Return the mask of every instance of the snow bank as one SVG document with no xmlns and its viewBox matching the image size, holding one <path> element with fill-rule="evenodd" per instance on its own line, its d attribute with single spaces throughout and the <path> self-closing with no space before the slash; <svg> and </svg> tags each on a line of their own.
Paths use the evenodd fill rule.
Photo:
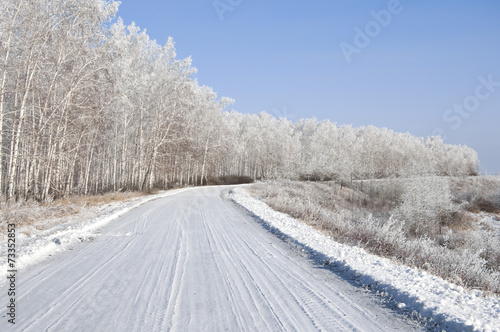
<svg viewBox="0 0 500 332">
<path fill-rule="evenodd" d="M 341 244 L 317 230 L 282 213 L 273 210 L 264 203 L 252 197 L 242 188 L 237 188 L 230 191 L 229 198 L 272 227 L 302 244 L 326 256 L 333 262 L 343 265 L 359 276 L 362 283 L 374 286 L 379 290 L 385 292 L 399 303 L 398 307 L 412 309 L 418 312 L 423 316 L 431 319 L 444 328 L 456 331 L 500 331 L 500 298 L 492 296 L 488 297 L 481 291 L 466 290 L 462 287 L 455 285 L 424 271 L 397 264 L 388 259 L 370 254 L 360 248 Z"/>
<path fill-rule="evenodd" d="M 68 222 L 34 234 L 29 237 L 17 229 L 16 236 L 16 269 L 23 269 L 37 263 L 54 254 L 61 251 L 67 250 L 76 243 L 91 240 L 100 235 L 96 231 L 127 212 L 149 201 L 175 194 L 192 188 L 179 189 L 163 192 L 159 194 L 137 198 L 130 200 L 110 204 L 106 206 L 98 217 L 78 223 L 73 220 L 68 220 Z M 7 271 L 6 254 L 0 265 L 0 271 Z M 7 252 L 7 241 L 1 243 L 1 248 L 2 252 Z"/>
</svg>

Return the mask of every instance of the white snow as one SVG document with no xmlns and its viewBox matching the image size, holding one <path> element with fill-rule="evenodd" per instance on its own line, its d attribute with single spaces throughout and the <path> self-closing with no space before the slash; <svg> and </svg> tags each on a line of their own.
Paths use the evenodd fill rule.
<svg viewBox="0 0 500 332">
<path fill-rule="evenodd" d="M 398 308 L 410 308 L 418 312 L 425 317 L 431 318 L 437 323 L 454 331 L 500 331 L 500 299 L 494 296 L 490 296 L 480 291 L 467 290 L 421 270 L 397 264 L 391 260 L 370 254 L 360 248 L 341 244 L 317 230 L 282 213 L 274 211 L 264 203 L 254 198 L 242 188 L 237 188 L 230 191 L 229 198 L 269 225 L 313 250 L 326 255 L 333 262 L 341 264 L 360 276 L 360 280 L 365 284 L 374 286 L 381 291 L 386 293 L 398 302 Z"/>
<path fill-rule="evenodd" d="M 73 220 L 69 220 L 65 223 L 48 229 L 43 231 L 39 231 L 28 236 L 19 230 L 16 230 L 16 269 L 23 269 L 37 263 L 58 252 L 66 250 L 74 243 L 92 240 L 99 235 L 96 231 L 100 228 L 131 210 L 149 201 L 175 194 L 193 188 L 184 188 L 164 192 L 154 195 L 147 196 L 110 204 L 106 206 L 102 214 L 98 217 L 78 223 Z M 7 273 L 7 259 L 4 255 L 0 267 L 1 273 Z M 7 242 L 4 239 L 0 245 L 2 252 L 7 252 Z"/>
<path fill-rule="evenodd" d="M 264 229 L 240 207 L 220 197 L 224 187 L 213 188 L 200 187 L 150 202 L 134 209 L 98 230 L 102 234 L 90 243 L 72 246 L 73 250 L 59 253 L 56 257 L 19 272 L 16 300 L 19 309 L 15 329 L 21 331 L 322 331 L 411 331 L 422 330 L 390 309 L 380 306 L 378 300 L 325 269 L 321 269 Z M 0 315 L 0 332 L 12 328 L 5 317 L 6 305 Z M 7 294 L 7 277 L 0 281 L 0 292 Z M 64 245 L 67 237 L 58 234 L 56 238 Z"/>
<path fill-rule="evenodd" d="M 415 310 L 423 316 L 430 318 L 444 328 L 454 331 L 500 331 L 500 298 L 485 294 L 481 291 L 467 290 L 420 270 L 397 264 L 390 260 L 370 254 L 360 248 L 340 244 L 322 233 L 282 213 L 274 211 L 264 203 L 254 198 L 242 188 L 233 188 L 228 197 L 265 223 L 302 244 L 328 257 L 331 262 L 342 266 L 359 276 L 360 281 L 393 298 L 400 310 Z M 68 250 L 76 243 L 99 237 L 98 230 L 105 225 L 146 202 L 196 188 L 188 188 L 165 192 L 152 196 L 137 198 L 129 201 L 112 204 L 108 207 L 109 212 L 102 216 L 80 223 L 71 222 L 28 236 L 18 233 L 16 240 L 17 255 L 16 268 L 22 269 L 32 265 L 58 252 Z M 113 239 L 129 239 L 134 242 L 138 235 L 127 224 L 122 227 L 123 231 L 107 234 L 102 246 Z M 192 227 L 180 221 L 187 218 L 198 210 L 191 208 L 175 214 L 176 230 L 180 227 Z M 207 227 L 218 218 L 227 218 L 227 216 L 216 216 L 215 211 L 210 211 Z M 203 203 L 205 196 L 198 196 L 197 200 L 191 199 L 192 204 L 202 206 L 206 209 Z M 149 218 L 149 212 L 143 211 L 140 218 Z M 0 270 L 7 271 L 6 265 L 3 261 Z M 6 253 L 6 243 L 2 242 L 2 250 Z M 208 206 L 219 203 L 212 200 Z M 129 225 L 137 225 L 142 219 Z M 271 250 L 266 243 L 261 245 L 266 245 L 266 250 Z M 141 248 L 138 242 L 135 248 Z M 193 194 L 200 192 L 198 188 Z"/>
</svg>

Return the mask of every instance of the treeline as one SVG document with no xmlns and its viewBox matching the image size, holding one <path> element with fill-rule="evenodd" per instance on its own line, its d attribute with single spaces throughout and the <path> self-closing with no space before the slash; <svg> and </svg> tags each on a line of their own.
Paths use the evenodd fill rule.
<svg viewBox="0 0 500 332">
<path fill-rule="evenodd" d="M 327 120 L 319 122 L 315 119 L 303 119 L 293 123 L 285 119 L 277 119 L 265 113 L 258 115 L 245 115 L 235 112 L 224 112 L 222 121 L 230 125 L 226 130 L 226 143 L 232 147 L 233 165 L 240 167 L 231 171 L 259 178 L 276 178 L 349 181 L 355 179 L 363 179 L 439 175 L 460 176 L 475 175 L 479 164 L 476 151 L 466 146 L 444 144 L 440 137 L 419 138 L 406 133 L 397 133 L 385 128 L 367 127 L 353 128 L 347 124 L 339 126 Z"/>
<path fill-rule="evenodd" d="M 203 185 L 211 178 L 235 175 L 257 178 L 355 178 L 405 176 L 419 174 L 465 175 L 474 173 L 478 164 L 476 152 L 466 147 L 446 145 L 437 138 L 422 139 L 377 128 L 354 128 L 313 120 L 303 120 L 293 123 L 285 119 L 277 119 L 265 113 L 250 115 L 224 111 L 233 101 L 227 98 L 218 99 L 212 89 L 198 84 L 190 59 L 177 59 L 174 44 L 171 38 L 163 47 L 149 39 L 148 35 L 135 26 L 125 26 L 120 19 L 115 19 L 119 2 L 94 0 L 3 0 L 0 5 L 0 194 L 5 199 L 18 198 L 43 200 L 75 194 L 90 194 L 123 190 L 147 190 L 178 185 Z"/>
</svg>

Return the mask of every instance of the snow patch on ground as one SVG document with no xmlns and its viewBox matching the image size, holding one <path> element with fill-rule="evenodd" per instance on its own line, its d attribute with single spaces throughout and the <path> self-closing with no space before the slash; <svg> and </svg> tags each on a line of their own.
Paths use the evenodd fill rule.
<svg viewBox="0 0 500 332">
<path fill-rule="evenodd" d="M 38 231 L 27 236 L 22 230 L 16 229 L 16 269 L 23 269 L 37 263 L 58 252 L 70 250 L 71 246 L 78 242 L 91 241 L 100 234 L 95 232 L 108 223 L 116 219 L 127 212 L 147 202 L 184 191 L 192 189 L 193 188 L 184 188 L 164 192 L 154 195 L 141 197 L 129 200 L 106 205 L 97 217 L 80 222 L 76 220 L 70 220 L 63 224 L 55 226 L 43 231 Z M 0 263 L 0 271 L 7 274 L 7 255 L 3 255 L 3 259 Z M 5 237 L 0 245 L 2 252 L 7 253 L 7 242 Z"/>
<path fill-rule="evenodd" d="M 360 248 L 341 244 L 317 230 L 282 213 L 273 210 L 264 203 L 254 198 L 242 188 L 237 188 L 230 191 L 229 198 L 265 223 L 302 244 L 328 257 L 330 261 L 341 264 L 360 276 L 360 281 L 364 284 L 373 286 L 387 294 L 397 301 L 400 309 L 413 309 L 423 316 L 431 319 L 444 328 L 454 331 L 500 331 L 500 297 L 488 296 L 481 291 L 467 290 L 421 270 L 397 264 L 388 259 L 373 255 Z"/>
</svg>

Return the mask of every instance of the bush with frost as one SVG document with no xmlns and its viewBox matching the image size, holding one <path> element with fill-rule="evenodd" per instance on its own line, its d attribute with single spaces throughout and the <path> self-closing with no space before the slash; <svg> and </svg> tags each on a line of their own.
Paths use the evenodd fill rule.
<svg viewBox="0 0 500 332">
<path fill-rule="evenodd" d="M 448 224 L 452 217 L 453 212 L 457 210 L 453 202 L 448 178 L 438 177 L 421 177 L 423 178 L 409 179 L 406 184 L 405 191 L 401 198 L 401 203 L 398 208 L 398 216 L 405 222 L 405 226 L 408 234 L 418 237 L 426 235 L 431 236 L 441 233 L 443 226 Z"/>
</svg>

